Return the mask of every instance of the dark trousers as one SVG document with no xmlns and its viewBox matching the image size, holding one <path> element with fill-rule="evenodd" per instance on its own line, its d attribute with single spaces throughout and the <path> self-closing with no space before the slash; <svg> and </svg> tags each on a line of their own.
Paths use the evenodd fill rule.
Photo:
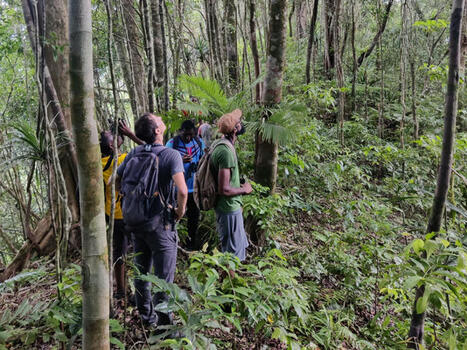
<svg viewBox="0 0 467 350">
<path fill-rule="evenodd" d="M 160 222 L 154 231 L 134 233 L 135 261 L 136 266 L 141 274 L 149 274 L 154 266 L 154 274 L 159 278 L 171 283 L 173 282 L 176 267 L 177 249 L 178 236 L 176 230 L 172 231 L 170 226 L 167 231 Z M 158 292 L 152 297 L 150 283 L 135 278 L 136 298 L 136 303 L 140 315 L 144 322 L 150 324 L 157 322 L 158 317 L 154 307 L 161 302 L 169 300 L 166 293 Z"/>
<path fill-rule="evenodd" d="M 189 193 L 188 196 L 186 216 L 187 216 L 187 224 L 188 238 L 187 248 L 193 250 L 197 250 L 201 249 L 201 241 L 198 235 L 198 228 L 200 215 L 200 211 L 196 204 L 194 200 L 193 193 Z"/>
<path fill-rule="evenodd" d="M 124 223 L 122 219 L 114 219 L 113 246 L 113 261 L 115 265 L 123 265 L 123 258 L 127 253 L 128 249 L 128 245 L 130 240 L 129 234 L 126 232 Z"/>
</svg>

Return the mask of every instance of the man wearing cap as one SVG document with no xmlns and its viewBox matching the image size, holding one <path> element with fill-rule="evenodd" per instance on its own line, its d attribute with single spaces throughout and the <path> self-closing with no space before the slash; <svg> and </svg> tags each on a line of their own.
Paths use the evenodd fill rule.
<svg viewBox="0 0 467 350">
<path fill-rule="evenodd" d="M 248 243 L 244 227 L 242 212 L 242 195 L 246 195 L 252 193 L 252 186 L 248 183 L 240 184 L 239 168 L 234 146 L 237 138 L 245 132 L 245 128 L 241 121 L 242 111 L 237 109 L 224 115 L 219 119 L 218 124 L 219 132 L 223 134 L 223 138 L 230 142 L 231 146 L 222 143 L 213 145 L 214 149 L 211 156 L 211 163 L 214 174 L 218 174 L 218 196 L 215 207 L 217 222 L 217 228 L 223 252 L 230 252 L 236 255 L 242 262 L 246 257 L 246 250 Z"/>
</svg>

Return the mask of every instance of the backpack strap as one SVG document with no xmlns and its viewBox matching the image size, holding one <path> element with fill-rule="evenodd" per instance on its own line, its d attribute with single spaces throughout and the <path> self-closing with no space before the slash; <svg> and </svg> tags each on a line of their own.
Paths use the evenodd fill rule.
<svg viewBox="0 0 467 350">
<path fill-rule="evenodd" d="M 103 172 L 105 172 L 111 165 L 114 158 L 113 155 L 114 154 L 110 155 L 108 161 L 107 160 L 105 167 L 104 165 Z"/>
<path fill-rule="evenodd" d="M 198 145 L 200 151 L 203 152 L 201 140 L 200 140 L 199 136 L 195 136 L 194 139 Z"/>
<path fill-rule="evenodd" d="M 224 138 L 222 138 L 213 142 L 211 148 L 213 152 L 215 148 L 220 145 L 224 145 L 228 147 L 230 149 L 234 156 L 235 161 L 238 163 L 236 152 L 236 151 L 232 143 L 228 140 Z"/>
</svg>

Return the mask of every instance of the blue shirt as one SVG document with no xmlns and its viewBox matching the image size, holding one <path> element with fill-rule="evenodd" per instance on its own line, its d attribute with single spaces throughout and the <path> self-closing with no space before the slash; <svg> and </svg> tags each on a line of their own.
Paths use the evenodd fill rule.
<svg viewBox="0 0 467 350">
<path fill-rule="evenodd" d="M 178 140 L 174 146 L 174 137 L 167 142 L 166 147 L 175 149 L 181 154 L 182 158 L 186 155 L 191 155 L 192 159 L 191 163 L 183 163 L 185 179 L 189 193 L 193 193 L 194 179 L 195 175 L 199 161 L 204 153 L 205 145 L 202 139 L 198 137 L 199 143 L 194 138 L 188 143 L 185 144 L 180 137 L 176 137 Z"/>
</svg>

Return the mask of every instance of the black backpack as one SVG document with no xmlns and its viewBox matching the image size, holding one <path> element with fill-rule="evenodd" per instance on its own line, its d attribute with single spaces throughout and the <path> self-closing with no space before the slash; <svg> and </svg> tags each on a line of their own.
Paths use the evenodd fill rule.
<svg viewBox="0 0 467 350">
<path fill-rule="evenodd" d="M 136 148 L 134 153 L 129 160 L 122 175 L 121 187 L 120 192 L 122 196 L 122 212 L 125 225 L 134 229 L 146 229 L 151 230 L 154 219 L 157 215 L 161 214 L 161 209 L 169 206 L 168 200 L 173 196 L 170 192 L 168 198 L 164 198 L 159 191 L 159 155 L 167 148 L 160 145 L 141 145 Z M 173 186 L 170 186 L 171 193 Z"/>
</svg>

